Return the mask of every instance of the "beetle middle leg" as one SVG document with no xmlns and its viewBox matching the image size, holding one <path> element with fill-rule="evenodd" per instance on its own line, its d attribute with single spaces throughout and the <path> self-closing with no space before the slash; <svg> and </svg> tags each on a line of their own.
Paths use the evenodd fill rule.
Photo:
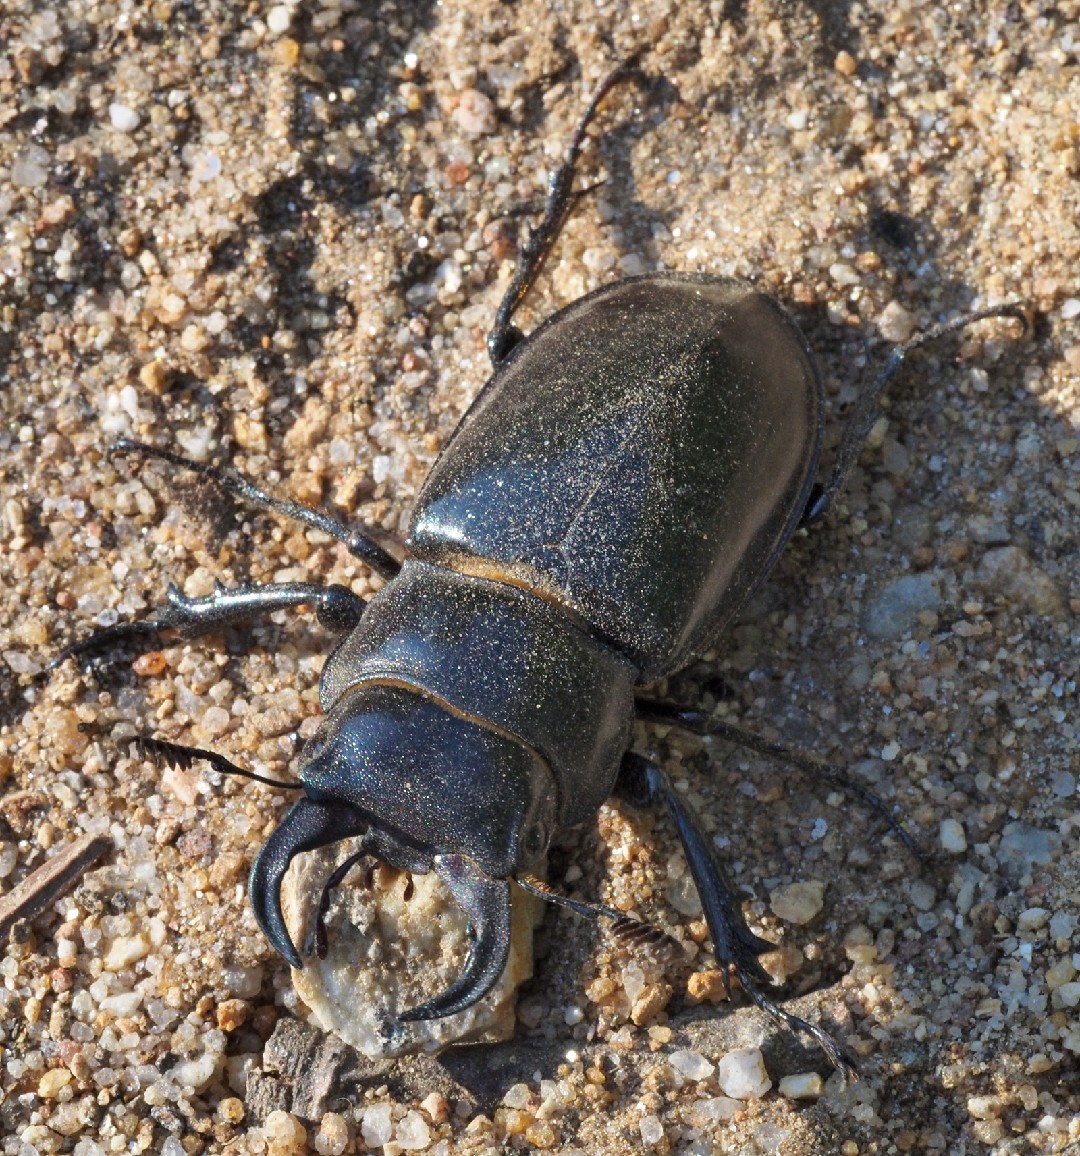
<svg viewBox="0 0 1080 1156">
<path fill-rule="evenodd" d="M 616 789 L 616 795 L 638 806 L 664 804 L 673 819 L 698 891 L 718 962 L 730 997 L 729 968 L 734 970 L 743 988 L 756 1005 L 792 1030 L 810 1035 L 825 1052 L 832 1063 L 850 1078 L 855 1078 L 854 1066 L 837 1041 L 821 1028 L 793 1015 L 763 993 L 758 986 L 772 982 L 756 957 L 776 949 L 775 945 L 755 935 L 746 924 L 727 873 L 715 852 L 707 834 L 683 803 L 663 768 L 632 752 L 624 757 Z"/>
<path fill-rule="evenodd" d="M 164 635 L 174 630 L 188 638 L 223 627 L 239 625 L 280 610 L 313 604 L 320 623 L 335 632 L 345 632 L 358 624 L 366 606 L 366 601 L 344 586 L 301 582 L 265 584 L 253 584 L 227 589 L 219 584 L 212 595 L 201 598 L 189 598 L 173 585 L 167 591 L 168 604 L 147 618 L 106 627 L 64 648 L 48 665 L 47 670 L 54 670 L 67 660 L 88 657 L 127 643 L 144 641 L 152 645 Z"/>
<path fill-rule="evenodd" d="M 883 818 L 913 856 L 921 862 L 925 857 L 915 839 L 892 813 L 883 799 L 842 768 L 811 755 L 765 738 L 752 732 L 721 720 L 711 720 L 701 711 L 672 704 L 639 698 L 636 702 L 637 716 L 641 719 L 674 725 L 704 737 L 717 737 L 794 766 L 818 779 L 831 784 L 849 796 L 853 796 Z"/>
<path fill-rule="evenodd" d="M 1019 305 L 1007 304 L 982 309 L 930 328 L 893 349 L 872 381 L 859 395 L 845 428 L 833 470 L 826 483 L 814 487 L 802 516 L 802 524 L 811 524 L 819 520 L 845 485 L 869 433 L 880 415 L 880 400 L 889 383 L 900 369 L 909 354 L 920 347 L 960 331 L 981 320 L 993 318 L 1009 318 L 1020 322 L 1026 332 L 1029 326 L 1027 316 Z"/>
</svg>

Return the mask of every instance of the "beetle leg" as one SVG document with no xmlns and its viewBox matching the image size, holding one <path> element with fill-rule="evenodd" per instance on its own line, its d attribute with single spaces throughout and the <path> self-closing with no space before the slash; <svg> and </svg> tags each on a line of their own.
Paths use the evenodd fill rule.
<svg viewBox="0 0 1080 1156">
<path fill-rule="evenodd" d="M 271 511 L 326 533 L 346 546 L 348 552 L 386 579 L 393 578 L 401 568 L 401 563 L 379 544 L 369 529 L 348 527 L 320 511 L 291 499 L 272 496 L 235 471 L 218 468 L 195 462 L 171 451 L 122 437 L 112 445 L 110 453 L 135 454 L 165 461 L 175 466 L 193 471 L 203 478 L 214 482 L 233 497 L 257 508 Z"/>
<path fill-rule="evenodd" d="M 313 604 L 320 623 L 337 632 L 349 631 L 359 622 L 367 603 L 344 586 L 299 582 L 245 585 L 230 590 L 218 585 L 214 593 L 204 598 L 188 598 L 173 585 L 167 590 L 168 605 L 149 618 L 106 627 L 63 649 L 47 666 L 51 671 L 67 660 L 101 652 L 124 643 L 141 640 L 155 641 L 165 632 L 176 630 L 188 637 L 239 624 L 280 610 Z"/>
<path fill-rule="evenodd" d="M 460 975 L 448 988 L 432 999 L 397 1016 L 402 1022 L 441 1018 L 467 1009 L 484 997 L 500 978 L 507 962 L 510 946 L 510 880 L 493 878 L 485 874 L 465 855 L 439 855 L 434 858 L 434 870 L 447 885 L 455 899 L 468 915 L 473 942 Z"/>
<path fill-rule="evenodd" d="M 673 724 L 703 736 L 713 736 L 790 764 L 858 799 L 883 818 L 913 856 L 921 862 L 925 862 L 925 855 L 915 839 L 892 813 L 883 799 L 842 768 L 811 755 L 772 741 L 724 721 L 710 719 L 701 711 L 652 700 L 636 699 L 637 717 L 652 721 Z"/>
<path fill-rule="evenodd" d="M 664 804 L 672 815 L 694 879 L 698 888 L 718 959 L 722 964 L 735 966 L 741 978 L 743 971 L 761 983 L 771 982 L 768 975 L 755 957 L 776 950 L 775 945 L 753 934 L 747 926 L 725 868 L 712 850 L 710 841 L 673 791 L 669 778 L 660 767 L 631 752 L 624 757 L 615 792 L 637 806 Z"/>
<path fill-rule="evenodd" d="M 620 796 L 637 805 L 663 803 L 672 816 L 698 891 L 716 955 L 730 996 L 728 968 L 733 969 L 741 984 L 755 1004 L 792 1030 L 808 1034 L 819 1044 L 834 1065 L 851 1078 L 855 1069 L 837 1041 L 822 1029 L 788 1012 L 766 996 L 756 985 L 772 982 L 756 957 L 776 949 L 774 945 L 755 935 L 746 924 L 732 886 L 707 834 L 683 803 L 663 769 L 631 751 L 624 757 L 616 790 Z"/>
<path fill-rule="evenodd" d="M 604 98 L 612 88 L 627 79 L 636 66 L 641 53 L 635 53 L 612 71 L 598 87 L 574 131 L 563 164 L 549 176 L 548 193 L 542 219 L 537 227 L 530 230 L 520 253 L 516 269 L 497 312 L 487 339 L 488 352 L 493 365 L 497 367 L 521 338 L 521 331 L 511 325 L 511 319 L 538 276 L 560 232 L 571 209 L 578 198 L 573 189 L 575 168 L 588 128 Z"/>
<path fill-rule="evenodd" d="M 1025 333 L 1030 325 L 1022 307 L 1015 304 L 1006 304 L 976 311 L 928 329 L 893 349 L 869 386 L 862 391 L 847 422 L 832 474 L 824 485 L 814 485 L 802 517 L 802 523 L 809 525 L 820 519 L 839 491 L 844 487 L 870 431 L 880 415 L 880 399 L 888 384 L 899 370 L 909 353 L 924 345 L 938 340 L 944 336 L 961 331 L 977 321 L 998 317 L 1019 320 Z"/>
</svg>

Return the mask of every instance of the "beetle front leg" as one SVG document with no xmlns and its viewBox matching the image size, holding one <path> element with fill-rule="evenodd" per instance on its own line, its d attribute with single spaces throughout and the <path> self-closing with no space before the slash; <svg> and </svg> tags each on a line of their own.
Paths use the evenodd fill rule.
<svg viewBox="0 0 1080 1156">
<path fill-rule="evenodd" d="M 367 603 L 346 587 L 336 584 L 325 586 L 317 583 L 291 582 L 241 586 L 230 590 L 218 584 L 213 594 L 202 598 L 189 598 L 173 585 L 167 591 L 168 604 L 149 618 L 110 626 L 64 648 L 48 665 L 47 670 L 54 670 L 69 658 L 79 658 L 101 652 L 125 643 L 143 641 L 154 643 L 164 634 L 174 630 L 189 638 L 224 627 L 239 625 L 280 610 L 313 604 L 320 623 L 335 632 L 350 631 L 360 620 Z"/>
<path fill-rule="evenodd" d="M 822 1029 L 788 1012 L 765 995 L 757 985 L 772 982 L 756 957 L 776 949 L 774 945 L 755 935 L 746 924 L 732 886 L 707 834 L 681 800 L 663 768 L 632 752 L 624 757 L 616 787 L 616 795 L 638 806 L 663 803 L 672 816 L 698 891 L 718 962 L 730 997 L 728 969 L 733 969 L 744 989 L 756 1005 L 792 1030 L 808 1034 L 819 1044 L 834 1065 L 850 1078 L 855 1078 L 855 1069 L 837 1041 Z"/>
</svg>

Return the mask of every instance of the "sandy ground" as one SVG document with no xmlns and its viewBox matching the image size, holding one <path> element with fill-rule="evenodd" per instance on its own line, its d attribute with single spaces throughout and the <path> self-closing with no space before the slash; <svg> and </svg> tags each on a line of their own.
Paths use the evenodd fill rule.
<svg viewBox="0 0 1080 1156">
<path fill-rule="evenodd" d="M 67 897 L 13 928 L 2 963 L 0 1152 L 304 1152 L 297 1118 L 277 1115 L 264 1130 L 251 1080 L 278 1016 L 300 1013 L 287 970 L 258 933 L 244 895 L 245 870 L 283 803 L 263 788 L 156 769 L 132 756 L 134 732 L 212 745 L 258 770 L 285 775 L 317 719 L 317 678 L 328 640 L 307 616 L 215 640 L 177 645 L 91 676 L 68 666 L 46 683 L 39 666 L 71 638 L 159 603 L 168 581 L 197 596 L 222 581 L 316 578 L 370 591 L 371 577 L 326 537 L 244 511 L 191 478 L 107 458 L 105 447 L 124 434 L 236 466 L 269 487 L 396 532 L 404 526 L 428 465 L 489 372 L 483 339 L 515 257 L 520 208 L 535 204 L 590 91 L 617 59 L 644 45 L 643 80 L 611 95 L 581 169 L 604 186 L 579 206 L 522 318 L 526 328 L 586 291 L 622 275 L 668 268 L 741 276 L 792 310 L 820 358 L 835 432 L 871 361 L 922 324 L 1007 299 L 1031 309 L 1033 333 L 991 321 L 912 359 L 838 509 L 793 543 L 726 643 L 668 690 L 856 769 L 935 853 L 920 868 L 874 818 L 831 788 L 721 744 L 643 729 L 638 747 L 658 755 L 727 850 L 751 926 L 785 947 L 775 962 L 800 1013 L 829 1025 L 859 1057 L 861 1081 L 798 1103 L 773 1091 L 731 1107 L 709 1067 L 734 1046 L 762 1047 L 771 1081 L 828 1065 L 744 1004 L 694 1004 L 686 989 L 709 955 L 664 972 L 570 915 L 548 912 L 512 1046 L 427 1067 L 375 1066 L 304 1120 L 311 1151 L 499 1151 L 844 1153 L 1062 1152 L 1080 1143 L 1077 893 L 1080 372 L 1080 5 L 863 3 L 317 2 L 303 5 L 5 0 L 0 16 L 0 671 L 6 704 L 0 736 L 0 888 L 9 889 L 81 834 L 106 836 L 114 847 Z M 606 806 L 597 825 L 557 847 L 550 876 L 565 889 L 632 908 L 692 941 L 703 937 L 669 823 Z"/>
</svg>

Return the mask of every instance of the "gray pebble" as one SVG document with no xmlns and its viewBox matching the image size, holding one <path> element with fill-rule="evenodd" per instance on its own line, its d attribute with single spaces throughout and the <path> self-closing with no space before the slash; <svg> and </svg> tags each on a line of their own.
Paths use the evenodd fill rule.
<svg viewBox="0 0 1080 1156">
<path fill-rule="evenodd" d="M 1061 838 L 1056 832 L 1042 829 L 1018 822 L 1012 822 L 1005 827 L 997 853 L 998 861 L 1006 875 L 1012 878 L 1019 878 L 1028 873 L 1032 866 L 1045 867 L 1055 862 L 1061 850 Z"/>
<path fill-rule="evenodd" d="M 917 616 L 920 611 L 929 610 L 937 611 L 943 605 L 937 578 L 930 574 L 903 575 L 886 586 L 865 612 L 863 627 L 866 634 L 871 638 L 879 640 L 896 640 L 913 631 L 917 624 Z"/>
</svg>

